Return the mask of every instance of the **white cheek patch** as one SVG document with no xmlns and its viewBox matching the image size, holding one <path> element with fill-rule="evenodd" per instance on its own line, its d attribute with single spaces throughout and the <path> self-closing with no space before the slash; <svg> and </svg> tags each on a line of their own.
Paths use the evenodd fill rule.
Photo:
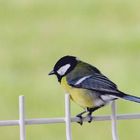
<svg viewBox="0 0 140 140">
<path fill-rule="evenodd" d="M 58 69 L 57 73 L 62 76 L 63 75 L 65 74 L 70 67 L 72 65 L 69 64 L 67 64 Z"/>
</svg>

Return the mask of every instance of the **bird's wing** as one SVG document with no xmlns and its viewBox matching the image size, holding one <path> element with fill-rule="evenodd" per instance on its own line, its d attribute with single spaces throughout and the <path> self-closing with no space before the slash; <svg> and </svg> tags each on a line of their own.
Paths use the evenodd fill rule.
<svg viewBox="0 0 140 140">
<path fill-rule="evenodd" d="M 117 88 L 116 84 L 115 84 L 102 74 L 100 73 L 94 73 L 93 75 L 89 75 L 82 77 L 78 77 L 75 79 L 68 80 L 67 78 L 69 85 L 70 85 L 74 87 L 79 88 L 87 89 L 95 91 L 103 95 L 110 95 L 118 97 L 123 97 L 124 95 L 119 92 Z"/>
</svg>

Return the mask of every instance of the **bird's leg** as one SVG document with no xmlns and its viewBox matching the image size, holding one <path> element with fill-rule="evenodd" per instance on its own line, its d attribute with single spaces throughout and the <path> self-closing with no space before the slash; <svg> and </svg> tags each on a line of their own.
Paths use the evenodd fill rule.
<svg viewBox="0 0 140 140">
<path fill-rule="evenodd" d="M 89 121 L 87 122 L 91 123 L 93 119 L 92 113 L 101 107 L 100 105 L 99 107 L 89 108 L 87 108 L 88 114 L 87 113 L 87 118 L 89 118 Z"/>
<path fill-rule="evenodd" d="M 77 115 L 75 116 L 77 117 L 81 120 L 79 121 L 78 122 L 81 126 L 83 123 L 83 116 L 82 115 L 87 112 L 86 110 Z"/>
<path fill-rule="evenodd" d="M 87 118 L 89 119 L 88 122 L 91 123 L 93 119 L 92 112 L 94 111 L 88 110 Z"/>
</svg>

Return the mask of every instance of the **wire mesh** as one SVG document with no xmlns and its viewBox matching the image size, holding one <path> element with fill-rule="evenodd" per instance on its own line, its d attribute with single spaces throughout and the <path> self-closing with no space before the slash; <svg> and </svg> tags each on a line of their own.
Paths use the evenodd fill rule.
<svg viewBox="0 0 140 140">
<path fill-rule="evenodd" d="M 26 125 L 33 125 L 50 124 L 65 123 L 66 127 L 66 140 L 72 140 L 71 125 L 72 122 L 76 122 L 80 121 L 79 118 L 75 117 L 71 117 L 70 106 L 70 99 L 69 94 L 66 94 L 65 97 L 65 115 L 64 117 L 54 118 L 37 118 L 29 119 L 25 118 L 25 100 L 24 96 L 19 96 L 19 120 L 1 120 L 0 122 L 0 126 L 14 126 L 18 125 L 20 129 L 20 140 L 26 140 Z M 140 114 L 119 114 L 119 116 L 116 112 L 116 104 L 114 100 L 111 105 L 112 114 L 110 115 L 94 116 L 93 121 L 108 121 L 108 120 L 112 121 L 112 140 L 119 140 L 119 138 L 117 130 L 117 120 L 121 120 L 140 119 Z M 86 117 L 82 120 L 85 122 L 88 122 L 89 120 L 90 119 Z"/>
</svg>

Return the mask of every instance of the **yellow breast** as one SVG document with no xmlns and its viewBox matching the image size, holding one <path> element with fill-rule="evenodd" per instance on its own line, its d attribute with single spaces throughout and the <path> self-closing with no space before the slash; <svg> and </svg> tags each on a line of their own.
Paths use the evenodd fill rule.
<svg viewBox="0 0 140 140">
<path fill-rule="evenodd" d="M 69 85 L 67 83 L 66 77 L 63 77 L 61 81 L 61 84 L 65 91 L 66 92 L 70 94 L 72 100 L 78 104 L 82 107 L 84 108 L 89 107 L 89 108 L 94 107 L 93 96 L 91 92 L 90 91 L 90 90 L 80 88 L 76 88 Z"/>
</svg>

